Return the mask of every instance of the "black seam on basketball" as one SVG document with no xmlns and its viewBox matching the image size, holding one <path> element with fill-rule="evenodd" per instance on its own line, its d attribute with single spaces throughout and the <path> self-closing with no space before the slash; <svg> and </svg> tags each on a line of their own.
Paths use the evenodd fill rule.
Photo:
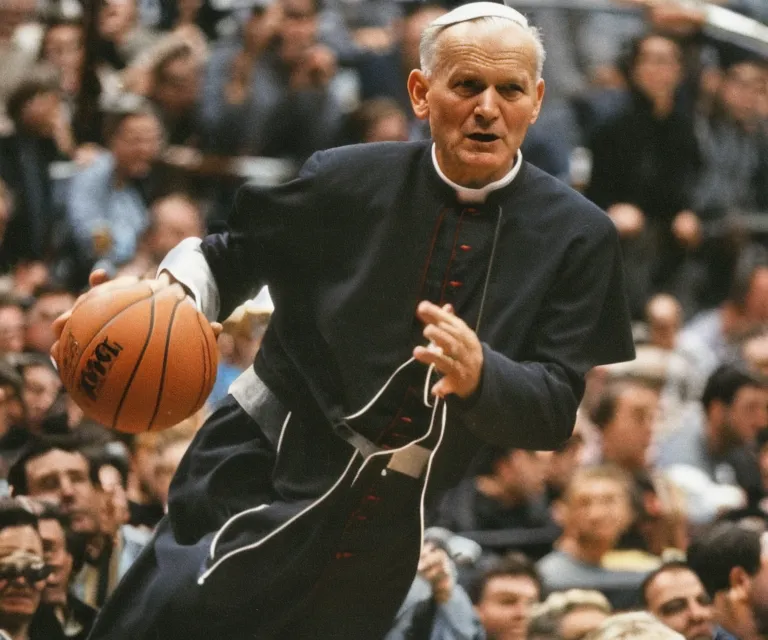
<svg viewBox="0 0 768 640">
<path fill-rule="evenodd" d="M 173 321 L 177 310 L 182 301 L 181 300 L 177 300 L 172 310 L 168 323 L 165 341 L 162 367 L 160 381 L 155 407 L 146 429 L 147 431 L 151 430 L 154 421 L 157 415 L 161 403 L 168 358 L 171 333 L 173 328 Z"/>
<path fill-rule="evenodd" d="M 155 315 L 155 300 L 154 295 L 151 299 L 150 318 L 149 327 L 145 341 L 133 370 L 130 375 L 113 418 L 112 429 L 116 428 L 120 412 L 142 360 L 151 339 L 154 325 Z"/>
<path fill-rule="evenodd" d="M 201 402 L 201 398 L 207 386 L 207 374 L 211 369 L 212 365 L 209 360 L 208 354 L 209 350 L 204 328 L 200 319 L 200 315 L 196 314 L 195 316 L 202 333 L 202 340 L 203 376 L 200 389 L 198 393 L 194 404 L 192 408 L 192 412 L 196 411 L 199 409 Z"/>
<path fill-rule="evenodd" d="M 89 348 L 100 335 L 106 329 L 116 320 L 119 315 L 136 305 L 150 298 L 154 295 L 154 291 L 150 288 L 148 295 L 131 303 L 127 306 L 121 309 L 108 319 L 104 324 L 81 350 L 77 360 L 77 366 L 73 367 L 71 380 L 67 384 L 72 385 L 79 370 L 82 363 L 83 358 L 89 350 Z"/>
</svg>

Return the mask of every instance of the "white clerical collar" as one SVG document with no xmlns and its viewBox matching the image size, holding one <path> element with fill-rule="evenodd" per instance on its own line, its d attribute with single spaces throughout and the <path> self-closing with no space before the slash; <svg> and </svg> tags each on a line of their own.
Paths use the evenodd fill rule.
<svg viewBox="0 0 768 640">
<path fill-rule="evenodd" d="M 475 203 L 484 202 L 491 192 L 507 186 L 513 181 L 519 172 L 523 162 L 522 153 L 519 149 L 513 167 L 503 178 L 488 184 L 481 188 L 470 188 L 459 185 L 450 180 L 443 172 L 440 167 L 437 160 L 435 144 L 433 143 L 431 152 L 434 167 L 439 177 L 449 186 L 454 189 L 460 202 Z"/>
</svg>

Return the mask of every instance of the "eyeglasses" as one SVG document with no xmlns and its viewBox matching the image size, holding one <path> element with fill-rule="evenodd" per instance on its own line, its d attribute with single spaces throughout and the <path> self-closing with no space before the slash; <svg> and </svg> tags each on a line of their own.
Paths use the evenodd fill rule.
<svg viewBox="0 0 768 640">
<path fill-rule="evenodd" d="M 0 565 L 0 580 L 5 580 L 11 582 L 16 581 L 22 576 L 29 585 L 30 584 L 44 580 L 52 573 L 53 569 L 51 566 L 41 562 L 36 562 L 21 565 L 6 563 Z"/>
</svg>

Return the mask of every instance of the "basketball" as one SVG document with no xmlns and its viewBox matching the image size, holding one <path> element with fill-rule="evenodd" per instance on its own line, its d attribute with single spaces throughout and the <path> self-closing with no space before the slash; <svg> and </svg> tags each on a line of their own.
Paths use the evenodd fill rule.
<svg viewBox="0 0 768 640">
<path fill-rule="evenodd" d="M 167 287 L 155 292 L 146 281 L 121 288 L 91 291 L 77 304 L 63 329 L 56 355 L 56 361 L 63 384 L 86 416 L 111 429 L 129 433 L 164 429 L 179 423 L 199 409 L 208 397 L 216 378 L 218 352 L 215 336 L 207 320 L 188 300 L 180 286 Z"/>
</svg>

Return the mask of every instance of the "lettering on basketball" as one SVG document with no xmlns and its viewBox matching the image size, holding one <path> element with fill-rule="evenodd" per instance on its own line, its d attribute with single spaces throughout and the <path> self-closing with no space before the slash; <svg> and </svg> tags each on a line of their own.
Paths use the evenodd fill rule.
<svg viewBox="0 0 768 640">
<path fill-rule="evenodd" d="M 97 344 L 80 373 L 79 389 L 92 400 L 96 401 L 105 379 L 108 372 L 114 364 L 123 348 L 118 342 L 110 342 L 107 336 L 102 343 Z"/>
</svg>

